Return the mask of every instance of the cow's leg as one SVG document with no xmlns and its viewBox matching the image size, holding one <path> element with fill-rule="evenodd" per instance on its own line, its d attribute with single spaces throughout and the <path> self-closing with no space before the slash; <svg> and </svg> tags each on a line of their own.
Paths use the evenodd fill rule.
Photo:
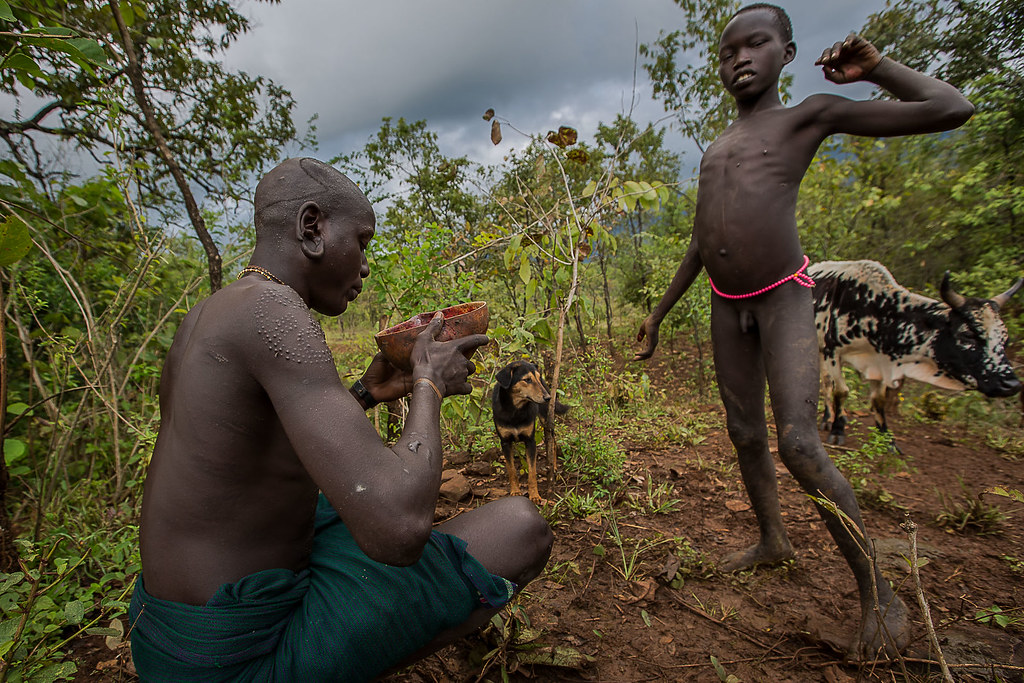
<svg viewBox="0 0 1024 683">
<path fill-rule="evenodd" d="M 819 374 L 815 364 L 816 340 L 810 291 L 800 287 L 782 286 L 765 298 L 759 319 L 769 390 L 779 438 L 779 452 L 783 462 L 808 494 L 836 506 L 842 514 L 835 514 L 823 505 L 818 505 L 818 511 L 855 576 L 861 603 L 861 627 L 854 648 L 856 654 L 872 657 L 880 647 L 891 653 L 903 648 L 909 639 L 909 621 L 906 607 L 871 561 L 871 549 L 852 488 L 827 455 L 817 433 L 815 412 Z M 876 617 L 874 596 L 877 592 L 881 625 Z"/>
<path fill-rule="evenodd" d="M 736 451 L 743 481 L 759 526 L 759 541 L 754 545 L 724 557 L 719 566 L 724 571 L 734 571 L 760 564 L 770 564 L 792 558 L 793 552 L 781 515 L 774 462 L 769 449 L 764 407 L 764 372 L 758 335 L 755 329 L 743 329 L 740 315 L 750 316 L 730 302 L 714 298 L 711 320 L 715 367 L 721 396 L 726 409 L 728 432 Z"/>
<path fill-rule="evenodd" d="M 502 439 L 501 444 L 502 451 L 506 462 L 506 471 L 509 481 L 510 495 L 517 496 L 521 494 L 518 473 L 518 467 L 515 461 L 514 445 L 511 440 Z"/>
<path fill-rule="evenodd" d="M 823 409 L 822 417 L 820 425 L 820 430 L 825 431 L 830 431 L 834 417 L 834 412 L 832 406 L 833 397 L 835 388 L 832 378 L 830 365 L 831 361 L 820 358 L 821 374 L 820 373 L 821 388 L 820 393 L 822 397 Z"/>
<path fill-rule="evenodd" d="M 844 406 L 845 401 L 849 394 L 849 388 L 843 376 L 841 363 L 837 360 L 837 364 L 833 367 L 831 379 L 833 383 L 832 404 L 833 419 L 827 443 L 839 445 L 845 445 L 845 429 L 848 421 Z"/>
<path fill-rule="evenodd" d="M 886 386 L 879 380 L 870 380 L 870 396 L 871 408 L 876 428 L 883 432 L 888 432 L 885 410 L 886 408 Z"/>
<path fill-rule="evenodd" d="M 890 388 L 878 380 L 870 380 L 870 387 L 871 392 L 870 396 L 872 413 L 876 428 L 883 434 L 888 436 L 891 450 L 897 453 L 901 453 L 887 425 L 887 408 L 898 398 L 899 388 Z"/>
</svg>

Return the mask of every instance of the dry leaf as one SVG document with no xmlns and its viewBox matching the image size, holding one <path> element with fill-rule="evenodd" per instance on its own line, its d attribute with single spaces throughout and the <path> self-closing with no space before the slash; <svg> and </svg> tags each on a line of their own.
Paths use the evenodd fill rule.
<svg viewBox="0 0 1024 683">
<path fill-rule="evenodd" d="M 491 123 L 491 129 L 490 138 L 493 144 L 496 145 L 500 143 L 502 139 L 500 125 L 497 119 L 493 119 Z"/>
<path fill-rule="evenodd" d="M 652 598 L 657 588 L 657 584 L 654 579 L 649 578 L 642 581 L 635 581 L 630 583 L 628 587 L 631 595 L 618 595 L 618 599 L 628 604 L 633 604 L 645 599 Z"/>
<path fill-rule="evenodd" d="M 725 506 L 730 510 L 735 512 L 745 511 L 750 509 L 750 504 L 744 501 L 734 500 L 726 501 Z"/>
<path fill-rule="evenodd" d="M 578 149 L 569 150 L 566 154 L 568 159 L 577 163 L 584 164 L 589 160 L 589 155 L 584 150 Z"/>
<path fill-rule="evenodd" d="M 675 577 L 681 566 L 681 559 L 675 555 L 670 554 L 667 559 L 662 573 L 660 577 L 664 578 L 667 582 L 671 582 Z"/>
<path fill-rule="evenodd" d="M 494 108 L 489 108 L 484 114 L 482 118 L 486 121 L 490 121 L 495 115 Z"/>
<path fill-rule="evenodd" d="M 548 142 L 562 148 L 575 144 L 577 140 L 577 131 L 571 127 L 565 126 L 560 126 L 557 132 L 553 131 L 549 131 L 546 138 Z"/>
<path fill-rule="evenodd" d="M 124 626 L 120 619 L 115 618 L 110 622 L 109 627 L 122 634 L 118 636 L 106 636 L 105 643 L 108 648 L 112 650 L 116 650 L 121 646 L 123 642 Z"/>
</svg>

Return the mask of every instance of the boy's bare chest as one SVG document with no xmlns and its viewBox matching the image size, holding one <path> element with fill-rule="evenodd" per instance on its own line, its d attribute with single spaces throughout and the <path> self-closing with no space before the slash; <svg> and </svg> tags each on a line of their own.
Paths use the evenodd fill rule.
<svg viewBox="0 0 1024 683">
<path fill-rule="evenodd" d="M 817 145 L 808 146 L 786 117 L 766 117 L 754 123 L 738 122 L 731 126 L 708 147 L 701 161 L 701 177 L 706 180 L 706 175 L 720 179 L 733 179 L 739 182 L 750 180 L 777 178 L 781 181 L 800 179 Z"/>
</svg>

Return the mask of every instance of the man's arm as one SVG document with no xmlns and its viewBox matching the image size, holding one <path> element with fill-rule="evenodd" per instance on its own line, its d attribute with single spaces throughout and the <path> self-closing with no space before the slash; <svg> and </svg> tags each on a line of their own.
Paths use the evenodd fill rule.
<svg viewBox="0 0 1024 683">
<path fill-rule="evenodd" d="M 637 341 L 642 341 L 646 338 L 647 342 L 642 350 L 636 353 L 633 360 L 644 360 L 651 357 L 659 341 L 659 328 L 661 323 L 675 304 L 689 288 L 703 267 L 697 246 L 696 226 L 686 253 L 678 269 L 665 293 L 650 315 L 642 322 L 637 335 Z"/>
<path fill-rule="evenodd" d="M 298 295 L 277 292 L 265 299 L 249 345 L 250 371 L 266 392 L 296 454 L 313 481 L 321 489 L 347 525 L 358 545 L 373 559 L 393 565 L 408 565 L 417 560 L 430 535 L 439 487 L 442 459 L 439 419 L 441 401 L 434 387 L 443 395 L 469 392 L 468 365 L 461 350 L 487 342 L 483 334 L 443 343 L 434 340 L 442 320 L 431 321 L 413 352 L 414 377 L 409 411 L 401 437 L 391 449 L 384 444 L 356 400 L 340 380 L 323 337 Z"/>
<path fill-rule="evenodd" d="M 407 372 L 395 367 L 379 351 L 372 359 L 367 369 L 359 380 L 350 387 L 350 392 L 365 410 L 369 409 L 378 404 L 399 399 L 409 395 L 412 390 L 413 377 L 411 372 Z"/>
<path fill-rule="evenodd" d="M 882 56 L 872 44 L 859 36 L 851 34 L 845 41 L 825 50 L 816 63 L 822 66 L 826 78 L 840 84 L 864 80 L 877 84 L 897 97 L 900 101 L 855 101 L 832 95 L 811 96 L 805 103 L 820 108 L 814 119 L 825 128 L 824 135 L 836 133 L 883 137 L 944 131 L 958 127 L 968 120 L 974 111 L 973 105 L 955 88 L 949 84 L 916 71 Z"/>
</svg>

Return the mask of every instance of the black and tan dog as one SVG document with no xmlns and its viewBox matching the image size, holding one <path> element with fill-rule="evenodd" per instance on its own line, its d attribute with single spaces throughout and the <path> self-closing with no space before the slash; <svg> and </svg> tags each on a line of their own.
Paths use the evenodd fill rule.
<svg viewBox="0 0 1024 683">
<path fill-rule="evenodd" d="M 542 407 L 547 405 L 551 398 L 550 392 L 545 384 L 537 367 L 528 361 L 515 361 L 498 371 L 492 397 L 493 419 L 505 459 L 510 488 L 510 495 L 520 495 L 520 488 L 513 447 L 516 442 L 525 443 L 528 469 L 528 496 L 535 503 L 540 503 L 537 480 L 535 426 Z M 555 409 L 558 414 L 564 414 L 569 408 L 556 400 Z"/>
</svg>

